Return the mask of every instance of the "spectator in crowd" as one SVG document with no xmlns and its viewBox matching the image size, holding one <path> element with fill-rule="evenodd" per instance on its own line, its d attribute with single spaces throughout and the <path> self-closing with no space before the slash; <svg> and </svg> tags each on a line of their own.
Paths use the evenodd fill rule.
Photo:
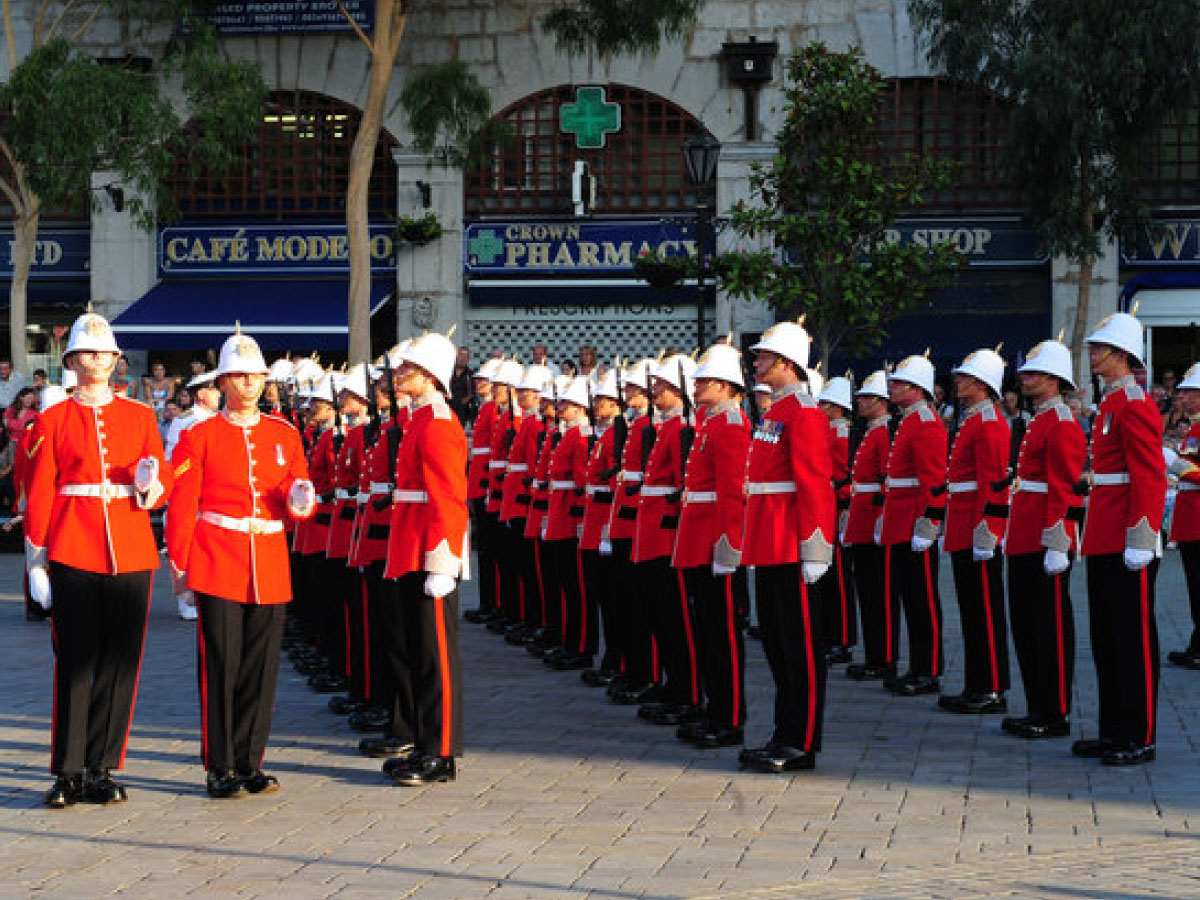
<svg viewBox="0 0 1200 900">
<path fill-rule="evenodd" d="M 136 381 L 130 374 L 130 366 L 128 358 L 122 353 L 115 364 L 113 373 L 110 379 L 110 387 L 115 395 L 137 400 L 138 392 Z"/>
<path fill-rule="evenodd" d="M 179 405 L 176 399 L 172 397 L 163 403 L 161 416 L 159 422 L 160 433 L 165 445 L 165 442 L 171 429 L 171 425 L 181 412 Z"/>
<path fill-rule="evenodd" d="M 26 380 L 23 374 L 15 370 L 11 361 L 7 359 L 0 359 L 0 408 L 7 408 L 11 405 L 19 391 L 26 386 Z"/>
<path fill-rule="evenodd" d="M 497 359 L 503 359 L 504 353 L 500 348 L 495 348 L 489 354 L 490 358 Z"/>
<path fill-rule="evenodd" d="M 186 387 L 180 387 L 176 393 L 174 398 L 181 412 L 185 412 L 193 406 L 194 399 L 190 390 Z"/>
<path fill-rule="evenodd" d="M 48 378 L 46 370 L 41 368 L 36 368 L 32 374 L 32 387 L 38 396 L 40 396 L 41 391 L 48 382 Z"/>
<path fill-rule="evenodd" d="M 1151 398 L 1161 413 L 1165 416 L 1168 412 L 1170 407 L 1170 396 L 1166 389 L 1160 384 L 1153 384 L 1150 388 L 1150 392 Z"/>
<path fill-rule="evenodd" d="M 551 372 L 553 377 L 558 377 L 561 373 L 558 366 L 551 361 L 548 357 L 548 352 L 544 343 L 539 342 L 534 345 L 532 349 L 532 363 L 547 367 Z"/>
<path fill-rule="evenodd" d="M 1021 419 L 1028 423 L 1031 418 L 1029 412 L 1021 408 L 1020 396 L 1016 390 L 1010 389 L 1004 391 L 1002 407 L 1002 412 L 1010 425 L 1018 419 Z"/>
<path fill-rule="evenodd" d="M 143 377 L 142 394 L 142 399 L 153 407 L 161 425 L 164 420 L 166 403 L 175 395 L 178 385 L 178 380 L 168 375 L 166 369 L 165 364 L 160 361 L 155 361 L 151 366 L 151 375 Z"/>
<path fill-rule="evenodd" d="M 1178 380 L 1178 376 L 1173 368 L 1168 367 L 1163 370 L 1160 377 L 1160 382 L 1167 393 L 1170 397 L 1174 397 Z"/>
<path fill-rule="evenodd" d="M 604 366 L 598 362 L 595 346 L 587 345 L 582 345 L 579 351 L 579 363 L 578 372 L 579 376 L 587 378 L 597 385 L 603 377 L 605 370 Z"/>
<path fill-rule="evenodd" d="M 1067 402 L 1069 408 L 1075 420 L 1080 426 L 1086 434 L 1090 436 L 1091 430 L 1091 417 L 1085 409 L 1082 397 L 1077 393 L 1069 396 Z"/>
<path fill-rule="evenodd" d="M 575 378 L 578 371 L 575 362 L 569 359 L 564 359 L 559 366 L 561 375 L 570 378 Z"/>
<path fill-rule="evenodd" d="M 1189 419 L 1184 409 L 1182 395 L 1177 392 L 1171 395 L 1166 408 L 1163 412 L 1164 433 L 1169 433 L 1177 429 L 1179 425 L 1188 423 Z"/>
<path fill-rule="evenodd" d="M 4 413 L 4 423 L 6 435 L 9 441 L 16 442 L 24 432 L 29 423 L 37 418 L 37 393 L 32 387 L 25 387 L 18 392 L 14 400 Z"/>
<path fill-rule="evenodd" d="M 207 370 L 207 365 L 205 361 L 201 359 L 192 359 L 189 364 L 190 373 L 189 376 L 189 383 L 198 376 L 204 374 Z"/>
<path fill-rule="evenodd" d="M 470 349 L 464 346 L 458 348 L 450 383 L 450 405 L 464 427 L 473 419 L 475 414 L 473 377 L 474 371 L 470 365 Z"/>
</svg>

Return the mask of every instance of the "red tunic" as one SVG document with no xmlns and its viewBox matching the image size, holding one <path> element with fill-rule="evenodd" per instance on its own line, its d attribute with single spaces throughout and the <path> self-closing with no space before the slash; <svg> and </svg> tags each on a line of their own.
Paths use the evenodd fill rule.
<svg viewBox="0 0 1200 900">
<path fill-rule="evenodd" d="M 682 462 L 680 454 L 683 419 L 680 413 L 655 425 L 656 438 L 647 461 L 640 495 L 632 553 L 632 561 L 641 562 L 671 556 L 674 548 L 682 497 Z"/>
<path fill-rule="evenodd" d="M 546 540 L 577 539 L 582 526 L 584 487 L 586 479 L 588 456 L 588 428 L 585 422 L 566 428 L 553 453 L 549 469 L 549 505 L 546 518 Z"/>
<path fill-rule="evenodd" d="M 175 488 L 166 525 L 166 540 L 171 564 L 177 573 L 186 573 L 188 589 L 245 604 L 281 604 L 291 600 L 288 548 L 282 522 L 288 515 L 287 496 L 295 480 L 309 477 L 300 440 L 295 428 L 282 419 L 264 415 L 252 426 L 235 425 L 219 414 L 185 431 L 174 453 Z"/>
<path fill-rule="evenodd" d="M 852 496 L 844 541 L 846 545 L 873 544 L 875 525 L 883 511 L 883 483 L 885 479 L 890 448 L 887 416 L 875 420 L 868 424 L 866 433 L 856 451 L 853 463 L 851 483 Z"/>
<path fill-rule="evenodd" d="M 474 421 L 471 440 L 468 474 L 468 500 L 475 500 L 485 496 L 489 485 L 490 474 L 488 468 L 491 452 L 491 446 L 497 413 L 497 404 L 489 399 L 480 408 Z"/>
<path fill-rule="evenodd" d="M 540 538 L 542 526 L 549 507 L 549 472 L 557 439 L 560 435 L 556 422 L 543 420 L 543 431 L 535 436 L 538 449 L 536 463 L 529 486 L 530 505 L 524 535 L 528 538 Z"/>
<path fill-rule="evenodd" d="M 881 542 L 883 546 L 911 542 L 916 521 L 921 516 L 941 516 L 946 503 L 945 484 L 946 479 L 948 434 L 940 418 L 925 401 L 920 401 L 907 409 L 897 430 L 889 456 Z"/>
<path fill-rule="evenodd" d="M 615 439 L 617 430 L 610 424 L 598 437 L 590 454 L 585 478 L 586 490 L 583 530 L 580 540 L 580 550 L 598 550 L 601 540 L 608 539 L 608 523 L 611 516 L 616 480 Z"/>
<path fill-rule="evenodd" d="M 688 460 L 685 481 L 685 491 L 672 563 L 676 567 L 710 566 L 714 559 L 726 565 L 735 565 L 740 556 L 745 510 L 744 482 L 752 429 L 749 421 L 735 400 L 713 409 L 698 429 Z"/>
<path fill-rule="evenodd" d="M 747 467 L 747 497 L 742 565 L 780 565 L 804 561 L 832 562 L 836 513 L 829 453 L 823 452 L 828 446 L 828 421 L 813 399 L 796 386 L 775 401 L 753 435 Z"/>
<path fill-rule="evenodd" d="M 528 512 L 528 505 L 520 500 L 529 497 L 529 480 L 536 465 L 538 448 L 537 435 L 543 431 L 542 419 L 534 410 L 523 415 L 509 455 L 500 509 L 500 519 L 505 522 L 518 518 L 524 518 Z"/>
<path fill-rule="evenodd" d="M 1077 548 L 1077 525 L 1069 513 L 1080 508 L 1082 501 L 1075 489 L 1082 475 L 1086 460 L 1087 442 L 1083 431 L 1061 398 L 1040 411 L 1029 424 L 1021 445 L 1005 541 L 1005 551 L 1008 556 L 1042 552 L 1050 545 L 1065 552 Z"/>
<path fill-rule="evenodd" d="M 27 540 L 34 548 L 48 548 L 50 560 L 90 572 L 112 574 L 157 569 L 159 558 L 146 507 L 141 509 L 132 489 L 136 464 L 146 456 L 159 460 L 159 480 L 164 490 L 147 506 L 161 505 L 170 493 L 174 481 L 171 467 L 166 463 L 160 434 L 151 408 L 136 401 L 115 397 L 106 403 L 90 407 L 73 399 L 58 403 L 40 415 L 29 440 L 28 455 L 31 467 L 24 528 Z M 67 495 L 64 491 L 90 491 L 98 496 Z M 109 500 L 98 495 L 103 485 L 108 485 Z"/>
<path fill-rule="evenodd" d="M 509 408 L 498 414 L 493 429 L 488 467 L 489 471 L 489 485 L 487 493 L 486 507 L 487 513 L 500 514 L 509 458 L 520 423 L 519 413 L 514 419 L 513 410 Z"/>
<path fill-rule="evenodd" d="M 374 445 L 367 450 L 359 481 L 359 510 L 356 524 L 355 543 L 348 562 L 353 566 L 366 566 L 386 559 L 389 527 L 392 507 L 389 450 L 390 433 L 397 428 L 403 433 L 409 418 L 409 408 L 403 407 L 397 416 L 386 420 Z"/>
<path fill-rule="evenodd" d="M 1172 519 L 1171 540 L 1178 542 L 1200 540 L 1200 469 L 1196 469 L 1180 477 Z M 1193 420 L 1180 449 L 1180 456 L 1196 466 L 1200 466 L 1200 416 Z"/>
<path fill-rule="evenodd" d="M 1131 375 L 1109 387 L 1099 406 L 1092 433 L 1092 457 L 1093 487 L 1088 499 L 1086 521 L 1082 541 L 1082 556 L 1122 553 L 1128 545 L 1152 551 L 1157 543 L 1164 512 L 1167 481 L 1162 449 L 1162 418 L 1154 402 L 1134 381 Z"/>
<path fill-rule="evenodd" d="M 616 491 L 609 524 L 609 540 L 622 539 L 632 540 L 636 530 L 636 519 L 643 476 L 643 440 L 647 430 L 655 434 L 651 416 L 639 416 L 630 424 L 622 459 L 622 467 L 617 480 Z"/>
<path fill-rule="evenodd" d="M 335 495 L 334 479 L 336 468 L 333 440 L 335 429 L 330 428 L 323 431 L 317 439 L 310 455 L 309 468 L 317 497 L 315 513 L 298 535 L 303 539 L 297 542 L 297 548 L 300 553 L 307 555 L 324 554 L 328 546 L 329 532 L 333 514 Z"/>
<path fill-rule="evenodd" d="M 467 537 L 466 476 L 469 454 L 466 438 L 459 421 L 439 394 L 415 402 L 397 457 L 385 576 L 395 579 L 415 570 L 458 578 L 468 550 Z"/>
<path fill-rule="evenodd" d="M 335 465 L 333 481 L 335 492 L 335 498 L 326 551 L 328 558 L 347 559 L 353 543 L 358 504 L 357 500 L 360 471 L 363 465 L 365 425 L 356 425 L 348 431 Z"/>
<path fill-rule="evenodd" d="M 975 543 L 992 550 L 1003 539 L 1006 523 L 1009 489 L 1007 483 L 1008 466 L 1011 449 L 1011 432 L 1007 420 L 999 414 L 994 403 L 989 401 L 969 410 L 956 435 L 951 451 L 947 474 L 948 488 L 944 550 L 950 552 L 972 549 Z M 986 532 L 977 535 L 975 530 L 982 525 Z"/>
<path fill-rule="evenodd" d="M 849 422 L 843 419 L 829 421 L 829 449 L 836 502 L 839 510 L 848 510 L 853 493 L 850 481 L 849 436 Z"/>
</svg>

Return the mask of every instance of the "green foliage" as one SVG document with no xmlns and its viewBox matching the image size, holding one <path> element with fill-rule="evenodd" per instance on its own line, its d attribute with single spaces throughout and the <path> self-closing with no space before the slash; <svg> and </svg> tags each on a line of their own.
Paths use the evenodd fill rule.
<svg viewBox="0 0 1200 900">
<path fill-rule="evenodd" d="M 946 186 L 951 174 L 948 165 L 914 156 L 882 164 L 877 117 L 881 107 L 882 80 L 857 49 L 840 54 L 817 42 L 798 51 L 787 62 L 786 117 L 778 138 L 778 153 L 770 163 L 756 167 L 750 181 L 757 204 L 739 204 L 729 213 L 732 228 L 743 237 L 757 240 L 764 249 L 729 253 L 718 257 L 714 266 L 727 291 L 738 297 L 764 300 L 783 318 L 804 313 L 824 359 L 838 346 L 852 354 L 866 352 L 886 335 L 886 323 L 899 313 L 918 304 L 931 290 L 945 283 L 961 261 L 949 243 L 930 248 L 887 243 L 886 232 L 901 211 L 919 207 L 925 192 Z"/>
<path fill-rule="evenodd" d="M 696 277 L 700 274 L 698 262 L 687 256 L 656 254 L 649 251 L 643 251 L 633 260 L 632 275 L 647 282 L 653 286 L 661 288 L 676 287 L 683 279 Z"/>
<path fill-rule="evenodd" d="M 443 231 L 441 224 L 435 213 L 430 212 L 420 217 L 400 217 L 397 221 L 393 233 L 396 240 L 418 245 L 426 244 L 440 237 Z"/>
<path fill-rule="evenodd" d="M 473 169 L 490 159 L 494 148 L 508 144 L 512 139 L 512 129 L 507 123 L 491 121 L 491 93 L 465 64 L 456 59 L 418 70 L 408 78 L 401 93 L 400 102 L 408 117 L 416 148 L 424 153 L 435 155 L 447 164 Z"/>
<path fill-rule="evenodd" d="M 683 37 L 694 23 L 704 0 L 579 0 L 569 3 L 559 3 L 541 19 L 543 31 L 555 37 L 558 50 L 571 53 L 581 53 L 588 49 L 607 54 L 631 54 L 644 51 L 657 51 L 665 39 L 677 39 Z"/>
</svg>

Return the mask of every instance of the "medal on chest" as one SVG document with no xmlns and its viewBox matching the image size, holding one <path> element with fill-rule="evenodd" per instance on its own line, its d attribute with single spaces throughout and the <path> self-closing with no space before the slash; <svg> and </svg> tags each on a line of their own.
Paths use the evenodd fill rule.
<svg viewBox="0 0 1200 900">
<path fill-rule="evenodd" d="M 1112 421 L 1112 413 L 1107 413 L 1104 417 L 1102 423 L 1101 434 L 1107 436 L 1110 432 Z"/>
<path fill-rule="evenodd" d="M 282 444 L 275 444 L 275 455 L 277 464 L 282 468 L 285 464 L 284 448 Z"/>
<path fill-rule="evenodd" d="M 781 439 L 784 429 L 783 423 L 772 420 L 763 420 L 756 429 L 754 435 L 754 440 L 773 444 L 777 444 Z"/>
</svg>

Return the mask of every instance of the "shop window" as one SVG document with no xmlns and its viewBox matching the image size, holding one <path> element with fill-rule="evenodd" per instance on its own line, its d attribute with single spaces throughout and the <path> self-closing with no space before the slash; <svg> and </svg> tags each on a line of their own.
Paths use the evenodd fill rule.
<svg viewBox="0 0 1200 900">
<path fill-rule="evenodd" d="M 1193 207 L 1200 203 L 1200 108 L 1193 107 L 1184 114 L 1169 119 L 1159 131 L 1156 139 L 1144 151 L 1138 188 L 1140 198 L 1150 207 L 1184 206 Z"/>
<path fill-rule="evenodd" d="M 880 124 L 882 152 L 884 160 L 896 160 L 907 154 L 920 154 L 955 162 L 954 182 L 946 190 L 927 196 L 922 211 L 984 212 L 1013 211 L 1020 208 L 1013 184 L 1002 171 L 1000 158 L 1011 120 L 1011 105 L 999 96 L 940 78 L 890 79 L 886 86 Z"/>
<path fill-rule="evenodd" d="M 512 139 L 494 151 L 490 160 L 466 176 L 465 206 L 468 218 L 495 215 L 562 215 L 572 211 L 572 175 L 576 160 L 586 160 L 596 186 L 596 202 L 591 212 L 602 214 L 690 213 L 701 196 L 688 182 L 681 144 L 699 130 L 700 123 L 686 111 L 664 99 L 630 86 L 605 85 L 605 101 L 620 104 L 620 131 L 608 134 L 604 148 L 580 149 L 573 134 L 560 131 L 560 109 L 577 101 L 576 86 L 564 85 L 536 93 L 500 112 L 497 118 L 512 127 Z"/>
<path fill-rule="evenodd" d="M 333 98 L 305 91 L 271 92 L 255 140 L 241 148 L 233 168 L 220 176 L 193 166 L 185 156 L 178 159 L 169 184 L 183 218 L 244 216 L 269 219 L 291 219 L 303 217 L 339 218 L 344 216 L 348 185 L 351 148 L 362 115 L 358 109 Z M 399 143 L 384 131 L 377 143 L 369 193 L 369 215 L 374 219 L 396 215 L 396 171 L 391 152 Z"/>
</svg>

